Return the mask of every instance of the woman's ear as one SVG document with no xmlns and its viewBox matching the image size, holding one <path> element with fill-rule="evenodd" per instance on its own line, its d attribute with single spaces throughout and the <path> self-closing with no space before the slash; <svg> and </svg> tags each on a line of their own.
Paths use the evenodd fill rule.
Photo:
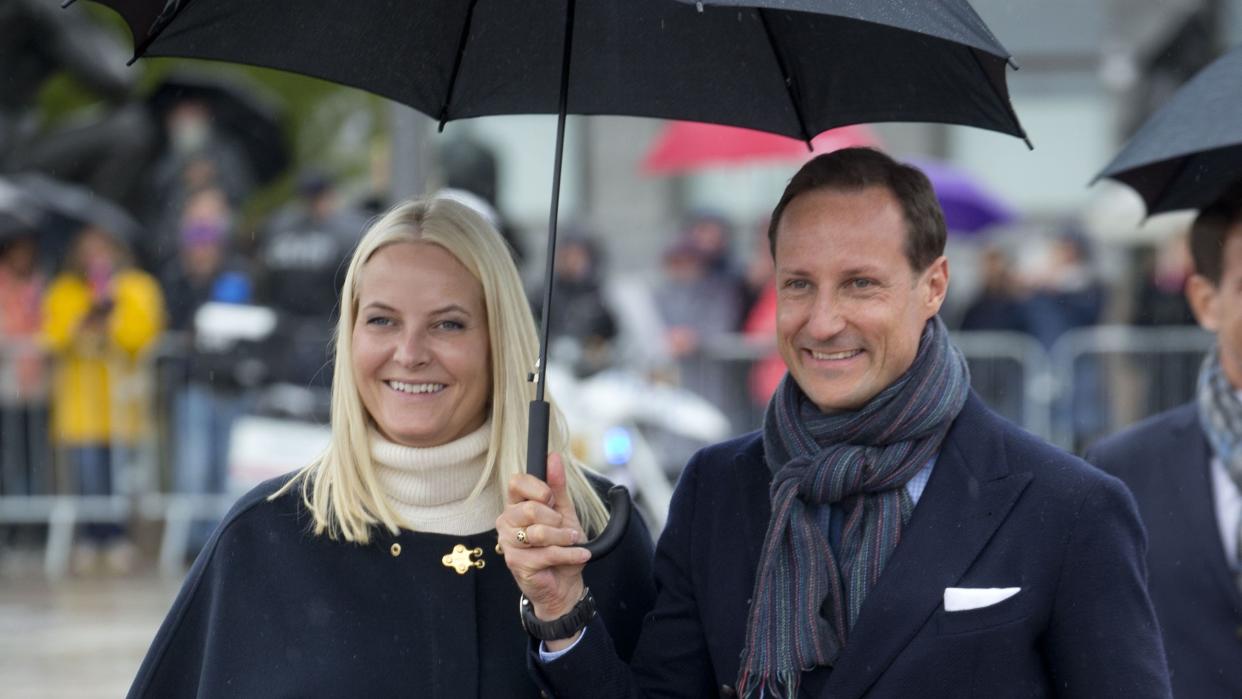
<svg viewBox="0 0 1242 699">
<path fill-rule="evenodd" d="M 1207 278 L 1196 273 L 1188 279 L 1185 290 L 1187 300 L 1200 326 L 1206 330 L 1216 332 L 1219 328 L 1219 321 L 1217 305 L 1218 293 L 1217 285 Z"/>
</svg>

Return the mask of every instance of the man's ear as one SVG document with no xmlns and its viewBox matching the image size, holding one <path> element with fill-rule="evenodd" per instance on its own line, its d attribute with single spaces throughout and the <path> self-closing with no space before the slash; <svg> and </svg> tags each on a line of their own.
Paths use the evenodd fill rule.
<svg viewBox="0 0 1242 699">
<path fill-rule="evenodd" d="M 948 259 L 942 255 L 932 262 L 922 274 L 923 280 L 920 291 L 924 294 L 923 301 L 928 312 L 927 314 L 929 318 L 939 312 L 947 294 L 949 279 Z"/>
<path fill-rule="evenodd" d="M 1185 289 L 1186 298 L 1200 326 L 1206 330 L 1216 332 L 1219 328 L 1219 322 L 1217 306 L 1218 290 L 1216 284 L 1202 275 L 1195 274 L 1188 279 Z"/>
</svg>

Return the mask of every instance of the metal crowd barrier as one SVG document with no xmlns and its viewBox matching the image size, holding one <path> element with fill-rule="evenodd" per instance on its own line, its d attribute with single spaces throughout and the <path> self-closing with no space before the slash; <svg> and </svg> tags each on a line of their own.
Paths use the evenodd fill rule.
<svg viewBox="0 0 1242 699">
<path fill-rule="evenodd" d="M 1049 353 L 1056 397 L 1050 407 L 1054 443 L 1071 450 L 1081 451 L 1092 442 L 1147 417 L 1193 399 L 1198 371 L 1204 355 L 1214 341 L 1213 335 L 1194 326 L 1143 327 L 1118 325 L 1108 325 L 1072 330 L 1059 338 Z"/>
<path fill-rule="evenodd" d="M 973 388 L 993 409 L 1033 433 L 1071 451 L 1079 451 L 1093 441 L 1148 416 L 1192 399 L 1195 381 L 1204 352 L 1212 344 L 1212 335 L 1194 326 L 1147 327 L 1104 325 L 1068 331 L 1048 350 L 1025 332 L 958 331 L 951 336 L 970 364 Z M 737 396 L 750 364 L 771 352 L 741 335 L 717 337 L 697 360 L 727 367 L 715 370 L 741 382 L 726 390 L 726 395 Z M 752 413 L 742 422 L 733 423 L 737 432 L 757 428 L 762 406 L 751 406 Z M 725 409 L 732 417 L 739 413 Z"/>
<path fill-rule="evenodd" d="M 974 389 L 996 410 L 1036 434 L 1070 450 L 1080 449 L 1095 438 L 1191 398 L 1202 354 L 1211 344 L 1213 336 L 1194 327 L 1143 328 L 1126 326 L 1099 326 L 1067 332 L 1049 351 L 1022 333 L 988 332 L 957 332 L 952 336 L 970 364 Z M 170 404 L 183 379 L 171 368 L 187 358 L 186 338 L 170 334 L 148 355 L 136 381 L 115 385 L 115 399 L 147 391 L 146 404 L 153 406 L 150 427 L 134 449 L 117 448 L 112 464 L 113 494 L 105 496 L 79 496 L 74 476 L 64 468 L 64 456 L 44 444 L 51 457 L 45 467 L 46 489 L 17 493 L 5 491 L 13 468 L 11 450 L 4 448 L 5 428 L 0 420 L 0 525 L 45 524 L 49 528 L 43 566 L 48 578 L 66 575 L 76 526 L 83 522 L 161 523 L 158 569 L 169 577 L 183 574 L 191 527 L 198 521 L 220 519 L 231 505 L 237 493 L 223 495 L 172 493 L 173 444 L 177 437 Z M 714 384 L 721 409 L 729 416 L 737 433 L 758 427 L 764 409 L 748 395 L 747 377 L 751 365 L 771 351 L 742 336 L 725 336 L 705 345 L 703 353 L 683 369 L 683 380 Z M 7 379 L 3 367 L 16 348 L 0 342 L 0 390 Z"/>
<path fill-rule="evenodd" d="M 1054 398 L 1055 382 L 1051 374 L 1050 360 L 1043 347 L 1031 336 L 1023 333 L 991 331 L 966 331 L 953 333 L 952 338 L 967 360 L 971 374 L 972 386 L 985 402 L 999 413 L 1042 438 L 1049 439 L 1053 436 L 1050 409 Z"/>
<path fill-rule="evenodd" d="M 184 358 L 188 346 L 185 337 L 170 333 L 150 352 L 142 356 L 135 371 L 111 371 L 109 384 L 113 418 L 132 404 L 147 408 L 138 440 L 112 435 L 109 480 L 112 492 L 107 495 L 80 495 L 77 474 L 70 472 L 63 447 L 54 446 L 50 433 L 51 421 L 46 419 L 39 435 L 28 429 L 13 433 L 14 419 L 0 421 L 0 525 L 47 525 L 47 542 L 43 552 L 43 569 L 48 578 L 61 578 L 68 572 L 76 527 L 85 523 L 136 524 L 153 521 L 164 522 L 159 555 L 160 572 L 174 576 L 182 574 L 191 525 L 198 520 L 219 519 L 235 499 L 229 495 L 183 494 L 169 492 L 166 484 L 170 482 L 169 444 L 176 438 L 167 399 L 179 388 L 160 367 L 167 362 Z M 31 351 L 29 345 L 0 341 L 0 382 L 11 382 L 13 361 L 19 353 Z M 50 396 L 46 393 L 23 397 L 26 405 L 51 413 Z M 55 369 L 53 357 L 44 355 L 45 371 L 49 379 Z M 34 454 L 48 455 L 42 464 L 20 463 Z M 35 475 L 34 484 L 15 477 L 18 473 Z M 6 416 L 17 412 L 18 403 L 9 401 Z M 8 448 L 16 441 L 21 448 Z M 114 427 L 121 421 L 112 419 Z"/>
<path fill-rule="evenodd" d="M 970 366 L 973 387 L 994 409 L 1043 438 L 1050 438 L 1052 433 L 1050 411 L 1055 383 L 1051 375 L 1050 360 L 1046 351 L 1028 334 L 1010 332 L 973 331 L 953 333 L 953 340 L 962 351 Z M 726 335 L 715 338 L 705 345 L 702 354 L 681 363 L 683 380 L 687 375 L 702 382 L 702 377 L 713 377 L 711 397 L 730 418 L 737 433 L 752 430 L 761 426 L 764 407 L 749 395 L 747 381 L 751 366 L 775 350 L 744 335 Z"/>
</svg>

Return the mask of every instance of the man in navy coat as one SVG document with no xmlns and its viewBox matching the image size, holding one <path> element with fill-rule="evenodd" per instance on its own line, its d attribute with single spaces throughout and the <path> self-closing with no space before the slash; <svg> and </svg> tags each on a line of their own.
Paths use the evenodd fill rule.
<svg viewBox="0 0 1242 699">
<path fill-rule="evenodd" d="M 1195 270 L 1186 287 L 1187 298 L 1201 326 L 1216 334 L 1216 342 L 1201 371 L 1197 400 L 1148 419 L 1098 444 L 1087 459 L 1124 481 L 1132 490 L 1150 537 L 1149 561 L 1151 594 L 1162 630 L 1173 687 L 1178 697 L 1242 697 L 1242 596 L 1239 591 L 1239 526 L 1242 522 L 1242 450 L 1234 448 L 1242 439 L 1242 406 L 1237 395 L 1242 388 L 1242 190 L 1237 190 L 1201 211 L 1191 229 L 1190 244 Z"/>
<path fill-rule="evenodd" d="M 794 176 L 773 213 L 769 234 L 776 267 L 778 346 L 789 371 L 768 409 L 763 430 L 702 450 L 689 462 L 678 484 L 654 563 L 658 596 L 629 665 L 617 660 L 606 625 L 590 614 L 591 596 L 580 578 L 585 555 L 557 464 L 550 463 L 548 484 L 520 475 L 509 486 L 510 505 L 496 522 L 507 564 L 523 592 L 522 622 L 532 636 L 531 671 L 549 697 L 1040 697 L 1169 697 L 1170 690 L 1159 632 L 1146 585 L 1146 540 L 1132 498 L 1119 481 L 1025 433 L 990 411 L 970 390 L 967 366 L 937 316 L 948 286 L 944 218 L 925 175 L 870 149 L 848 149 L 816 157 Z"/>
</svg>

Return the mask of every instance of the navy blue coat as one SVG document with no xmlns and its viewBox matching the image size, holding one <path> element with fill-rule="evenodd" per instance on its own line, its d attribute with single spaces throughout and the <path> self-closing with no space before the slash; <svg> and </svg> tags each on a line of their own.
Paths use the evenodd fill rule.
<svg viewBox="0 0 1242 699">
<path fill-rule="evenodd" d="M 1120 482 L 1028 434 L 991 412 L 973 394 L 949 431 L 928 484 L 876 587 L 870 593 L 835 669 L 821 668 L 803 675 L 804 696 L 849 699 L 860 697 L 1032 697 L 1137 698 L 1170 696 L 1165 660 L 1145 580 L 1145 537 L 1131 497 Z M 683 472 L 655 557 L 657 602 L 647 617 L 631 665 L 618 660 L 606 621 L 593 621 L 578 645 L 563 657 L 533 670 L 545 691 L 563 699 L 653 696 L 668 697 L 732 696 L 745 637 L 748 605 L 769 514 L 769 473 L 758 433 L 700 451 Z M 948 613 L 943 606 L 944 589 L 948 587 L 1021 587 L 1019 594 L 988 608 Z"/>
<path fill-rule="evenodd" d="M 1135 497 L 1150 540 L 1148 559 L 1150 592 L 1162 629 L 1175 696 L 1193 699 L 1201 697 L 1242 697 L 1242 599 L 1226 560 L 1214 503 L 1210 470 L 1211 450 L 1199 423 L 1196 405 L 1187 404 L 1148 419 L 1098 444 L 1088 455 L 1089 460 L 1126 482 Z"/>
<path fill-rule="evenodd" d="M 396 537 L 383 530 L 364 546 L 309 534 L 310 519 L 295 490 L 271 502 L 266 498 L 288 479 L 280 478 L 261 485 L 238 501 L 199 556 L 141 666 L 129 694 L 130 699 L 330 697 L 535 698 L 539 694 L 527 671 L 525 652 L 528 637 L 521 628 L 518 611 L 519 592 L 501 556 L 495 552 L 495 529 L 463 537 L 402 530 Z M 586 569 L 586 579 L 608 624 L 618 629 L 623 654 L 633 650 L 643 615 L 655 597 L 650 580 L 651 539 L 641 517 L 634 517 L 617 551 Z M 441 561 L 457 544 L 480 549 L 485 566 L 460 575 Z"/>
</svg>

